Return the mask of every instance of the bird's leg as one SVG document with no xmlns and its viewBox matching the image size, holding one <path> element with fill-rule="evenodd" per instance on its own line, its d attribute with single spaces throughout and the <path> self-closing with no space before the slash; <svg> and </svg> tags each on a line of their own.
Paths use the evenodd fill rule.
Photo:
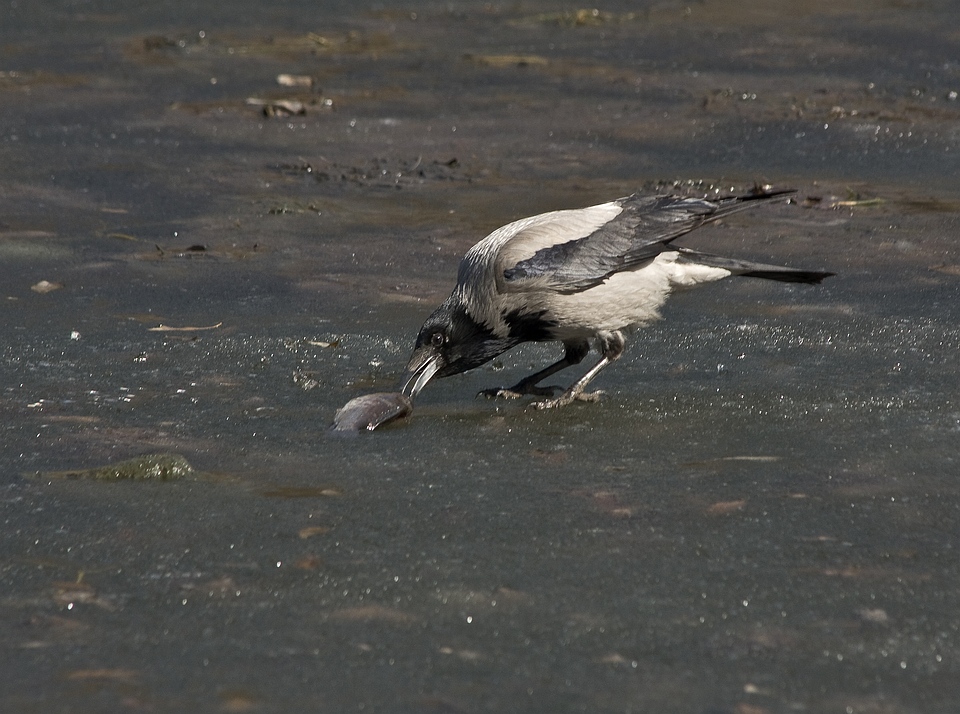
<svg viewBox="0 0 960 714">
<path fill-rule="evenodd" d="M 483 390 L 477 395 L 492 398 L 502 398 L 515 399 L 524 395 L 551 396 L 561 388 L 556 386 L 540 387 L 537 383 L 570 366 L 580 363 L 589 351 L 589 343 L 585 340 L 570 342 L 565 342 L 565 353 L 563 358 L 535 373 L 523 379 L 514 386 L 507 388 L 495 388 Z"/>
<path fill-rule="evenodd" d="M 586 387 L 595 376 L 605 367 L 618 359 L 623 354 L 625 347 L 625 340 L 623 334 L 619 331 L 598 333 L 598 347 L 602 356 L 599 362 L 560 396 L 556 398 L 533 403 L 532 406 L 539 409 L 555 408 L 565 406 L 575 401 L 597 401 L 599 392 L 588 393 L 584 391 Z"/>
</svg>

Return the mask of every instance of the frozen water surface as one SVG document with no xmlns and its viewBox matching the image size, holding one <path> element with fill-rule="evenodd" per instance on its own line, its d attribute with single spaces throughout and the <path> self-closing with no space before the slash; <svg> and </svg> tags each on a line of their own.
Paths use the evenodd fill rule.
<svg viewBox="0 0 960 714">
<path fill-rule="evenodd" d="M 664 2 L 583 8 L 545 3 L 161 3 L 134 10 L 119 2 L 5 3 L 0 12 L 0 480 L 2 491 L 0 709 L 12 712 L 454 712 L 943 713 L 960 711 L 960 467 L 960 251 L 960 76 L 957 5 L 946 2 Z M 710 252 L 839 273 L 819 287 L 734 280 L 673 297 L 660 324 L 631 336 L 626 357 L 596 380 L 604 399 L 549 413 L 473 398 L 479 389 L 504 384 L 559 354 L 555 346 L 526 346 L 475 372 L 430 384 L 411 418 L 349 441 L 324 436 L 337 408 L 362 393 L 394 390 L 420 322 L 451 288 L 460 254 L 491 229 L 522 216 L 658 189 L 714 194 L 759 183 L 799 189 L 799 200 L 736 216 L 684 241 Z M 147 455 L 179 465 L 176 480 L 131 474 L 128 459 Z"/>
</svg>

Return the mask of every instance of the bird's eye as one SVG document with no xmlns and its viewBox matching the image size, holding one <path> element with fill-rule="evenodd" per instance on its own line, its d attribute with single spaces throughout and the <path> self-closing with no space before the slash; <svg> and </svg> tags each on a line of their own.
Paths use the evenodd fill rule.
<svg viewBox="0 0 960 714">
<path fill-rule="evenodd" d="M 438 331 L 431 335 L 431 344 L 434 348 L 438 348 L 442 347 L 445 341 L 445 337 L 443 333 Z"/>
</svg>

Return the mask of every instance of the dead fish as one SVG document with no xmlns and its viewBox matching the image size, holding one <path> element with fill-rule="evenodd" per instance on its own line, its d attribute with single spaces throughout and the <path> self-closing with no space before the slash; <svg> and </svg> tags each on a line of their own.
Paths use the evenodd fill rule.
<svg viewBox="0 0 960 714">
<path fill-rule="evenodd" d="M 351 400 L 336 412 L 331 430 L 335 432 L 349 433 L 367 430 L 371 431 L 387 423 L 410 414 L 413 408 L 411 400 L 400 392 L 382 392 L 360 396 Z"/>
</svg>

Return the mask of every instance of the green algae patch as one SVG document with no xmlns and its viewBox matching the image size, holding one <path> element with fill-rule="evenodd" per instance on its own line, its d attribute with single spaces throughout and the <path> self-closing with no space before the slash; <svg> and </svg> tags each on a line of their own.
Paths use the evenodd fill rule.
<svg viewBox="0 0 960 714">
<path fill-rule="evenodd" d="M 61 471 L 39 472 L 35 476 L 42 478 L 74 480 L 116 481 L 139 481 L 143 480 L 160 481 L 172 481 L 199 475 L 184 457 L 177 454 L 161 454 L 141 455 L 124 461 L 93 468 Z"/>
</svg>

